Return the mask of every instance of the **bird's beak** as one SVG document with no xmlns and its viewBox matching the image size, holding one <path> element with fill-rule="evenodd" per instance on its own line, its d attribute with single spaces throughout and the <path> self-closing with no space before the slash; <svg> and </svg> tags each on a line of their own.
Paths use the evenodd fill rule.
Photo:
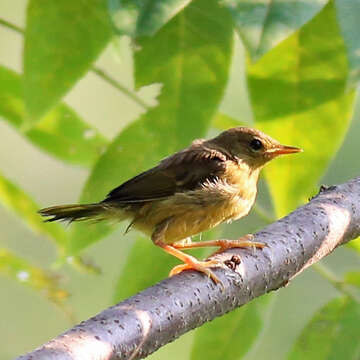
<svg viewBox="0 0 360 360">
<path fill-rule="evenodd" d="M 275 157 L 280 155 L 296 153 L 304 151 L 300 148 L 289 146 L 284 145 L 280 145 L 275 148 L 271 149 L 270 148 L 267 152 L 269 155 Z"/>
</svg>

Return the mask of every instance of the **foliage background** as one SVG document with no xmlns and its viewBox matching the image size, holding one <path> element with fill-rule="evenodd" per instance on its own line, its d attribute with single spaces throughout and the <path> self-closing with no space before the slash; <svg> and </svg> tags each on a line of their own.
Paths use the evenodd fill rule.
<svg viewBox="0 0 360 360">
<path fill-rule="evenodd" d="M 305 154 L 273 163 L 262 180 L 257 206 L 247 218 L 203 235 L 235 237 L 260 228 L 277 216 L 284 215 L 314 194 L 319 183 L 339 183 L 359 175 L 358 139 L 360 134 L 356 97 L 360 61 L 357 31 L 359 2 L 295 1 L 251 2 L 231 0 L 215 1 L 148 1 L 148 7 L 142 12 L 138 2 L 110 0 L 48 2 L 40 0 L 18 2 L 3 0 L 0 4 L 0 182 L 0 259 L 1 359 L 10 359 L 39 345 L 79 321 L 165 277 L 173 261 L 136 232 L 122 236 L 126 223 L 115 228 L 105 225 L 78 225 L 67 228 L 43 223 L 35 212 L 39 207 L 60 203 L 100 200 L 109 190 L 137 172 L 155 164 L 160 158 L 186 145 L 195 137 L 210 136 L 227 127 L 245 124 L 258 127 L 285 143 L 303 147 Z M 354 241 L 351 248 L 340 248 L 319 266 L 300 275 L 287 287 L 254 302 L 185 336 L 154 354 L 150 358 L 233 359 L 356 359 L 359 355 L 358 336 L 360 310 L 357 289 L 359 285 L 359 245 Z M 13 28 L 11 24 L 27 30 L 25 35 Z M 108 7 L 115 27 L 110 23 Z M 134 40 L 114 33 L 130 35 Z"/>
</svg>

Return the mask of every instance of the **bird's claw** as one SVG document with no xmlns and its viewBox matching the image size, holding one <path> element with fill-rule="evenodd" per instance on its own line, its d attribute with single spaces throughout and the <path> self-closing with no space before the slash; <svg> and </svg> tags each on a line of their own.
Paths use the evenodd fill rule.
<svg viewBox="0 0 360 360">
<path fill-rule="evenodd" d="M 181 273 L 182 271 L 189 270 L 195 270 L 203 273 L 213 280 L 215 284 L 222 284 L 222 283 L 216 275 L 211 271 L 210 267 L 216 266 L 220 266 L 222 263 L 219 261 L 212 259 L 214 260 L 200 261 L 194 261 L 190 263 L 186 263 L 175 266 L 170 272 L 169 276 L 172 276 Z"/>
</svg>

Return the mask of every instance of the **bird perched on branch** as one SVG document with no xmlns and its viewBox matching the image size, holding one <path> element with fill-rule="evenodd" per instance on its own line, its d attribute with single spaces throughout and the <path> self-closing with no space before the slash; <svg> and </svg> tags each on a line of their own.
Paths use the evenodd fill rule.
<svg viewBox="0 0 360 360">
<path fill-rule="evenodd" d="M 248 214 L 255 201 L 259 174 L 265 164 L 279 155 L 295 153 L 303 151 L 296 147 L 282 145 L 277 141 L 258 130 L 245 127 L 236 127 L 223 132 L 215 138 L 209 140 L 197 139 L 190 146 L 164 159 L 156 166 L 132 178 L 111 191 L 103 201 L 91 204 L 63 205 L 46 208 L 39 211 L 42 216 L 50 217 L 47 221 L 67 220 L 71 222 L 81 220 L 131 219 L 130 225 L 151 236 L 153 243 L 185 263 L 172 269 L 170 276 L 187 269 L 194 269 L 204 273 L 215 281 L 220 282 L 210 268 L 219 264 L 215 260 L 201 261 L 181 250 L 199 247 L 218 247 L 222 249 L 236 247 L 246 247 L 251 246 L 262 248 L 264 244 L 250 241 L 251 237 L 248 235 L 237 240 L 218 240 L 199 242 L 191 242 L 191 236 L 212 228 L 221 223 L 238 219 Z"/>
</svg>

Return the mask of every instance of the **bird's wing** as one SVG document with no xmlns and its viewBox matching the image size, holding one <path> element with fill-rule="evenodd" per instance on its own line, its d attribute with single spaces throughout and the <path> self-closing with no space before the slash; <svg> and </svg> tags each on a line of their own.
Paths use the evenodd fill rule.
<svg viewBox="0 0 360 360">
<path fill-rule="evenodd" d="M 165 159 L 157 166 L 147 171 L 140 174 L 124 183 L 110 192 L 104 202 L 113 201 L 121 203 L 135 203 L 156 200 L 168 197 L 177 192 L 182 192 L 195 189 L 208 181 L 212 181 L 225 172 L 225 166 L 226 156 L 222 153 L 213 149 L 208 149 L 201 146 L 192 146 Z"/>
</svg>

